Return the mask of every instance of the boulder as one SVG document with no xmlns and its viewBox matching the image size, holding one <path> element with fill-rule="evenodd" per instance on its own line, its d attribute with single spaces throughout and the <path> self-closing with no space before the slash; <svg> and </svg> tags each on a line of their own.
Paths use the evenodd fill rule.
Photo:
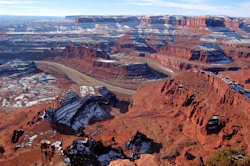
<svg viewBox="0 0 250 166">
<path fill-rule="evenodd" d="M 20 129 L 18 130 L 14 130 L 13 133 L 11 140 L 13 144 L 17 143 L 20 137 L 24 134 L 24 130 Z"/>
<path fill-rule="evenodd" d="M 150 154 L 155 153 L 159 153 L 162 146 L 160 143 L 156 143 L 151 139 L 149 138 L 145 135 L 139 132 L 137 132 L 135 136 L 129 141 L 126 144 L 129 150 L 132 150 L 136 152 L 144 153 L 148 153 Z"/>
<path fill-rule="evenodd" d="M 185 158 L 188 160 L 194 160 L 196 157 L 190 153 L 188 152 L 185 153 Z"/>
<path fill-rule="evenodd" d="M 115 105 L 117 101 L 116 95 L 105 87 L 103 86 L 102 86 L 98 88 L 99 93 L 106 99 L 106 103 L 109 104 L 113 105 L 111 106 L 115 106 Z"/>
<path fill-rule="evenodd" d="M 206 126 L 207 135 L 214 134 L 218 134 L 224 126 L 224 124 L 219 122 L 219 118 L 218 115 L 213 115 L 213 116 L 208 122 Z"/>
<path fill-rule="evenodd" d="M 4 147 L 0 146 L 0 154 L 4 154 L 5 152 L 5 151 Z"/>
</svg>

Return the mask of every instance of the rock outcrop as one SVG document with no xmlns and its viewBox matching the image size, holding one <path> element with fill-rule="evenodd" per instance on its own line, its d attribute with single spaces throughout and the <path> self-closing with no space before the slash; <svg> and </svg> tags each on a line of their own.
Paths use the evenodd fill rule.
<svg viewBox="0 0 250 166">
<path fill-rule="evenodd" d="M 108 94 L 105 96 L 87 96 L 83 98 L 81 98 L 76 94 L 72 92 L 68 92 L 59 109 L 51 109 L 46 110 L 45 117 L 45 119 L 50 122 L 55 129 L 64 134 L 77 134 L 82 128 L 83 130 L 84 125 L 91 124 L 98 121 L 106 120 L 111 118 L 111 116 L 108 111 L 110 110 L 106 110 L 100 105 L 107 105 L 111 103 L 111 101 L 113 105 L 114 101 L 108 100 L 111 98 L 107 98 Z"/>
</svg>

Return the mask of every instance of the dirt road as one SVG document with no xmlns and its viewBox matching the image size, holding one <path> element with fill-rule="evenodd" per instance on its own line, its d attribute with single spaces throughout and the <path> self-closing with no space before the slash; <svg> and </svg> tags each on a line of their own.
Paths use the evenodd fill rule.
<svg viewBox="0 0 250 166">
<path fill-rule="evenodd" d="M 71 68 L 58 63 L 45 61 L 37 61 L 34 63 L 40 64 L 44 64 L 52 66 L 60 70 L 67 75 L 68 79 L 69 78 L 80 86 L 82 85 L 91 86 L 104 86 L 113 91 L 123 94 L 130 95 L 132 95 L 136 92 L 133 90 L 127 89 L 111 85 L 107 83 L 96 79 L 80 72 Z"/>
</svg>

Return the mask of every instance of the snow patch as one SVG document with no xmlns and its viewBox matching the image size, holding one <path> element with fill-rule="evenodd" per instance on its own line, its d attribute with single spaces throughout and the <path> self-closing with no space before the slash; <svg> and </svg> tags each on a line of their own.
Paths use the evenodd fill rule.
<svg viewBox="0 0 250 166">
<path fill-rule="evenodd" d="M 82 97 L 88 96 L 92 96 L 95 95 L 95 91 L 93 87 L 89 86 L 80 86 L 80 92 Z"/>
</svg>

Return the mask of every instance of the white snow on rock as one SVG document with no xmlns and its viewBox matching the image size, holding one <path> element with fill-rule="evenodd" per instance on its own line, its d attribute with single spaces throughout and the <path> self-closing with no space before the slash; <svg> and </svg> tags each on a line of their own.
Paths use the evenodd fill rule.
<svg viewBox="0 0 250 166">
<path fill-rule="evenodd" d="M 55 83 L 56 82 L 56 78 L 51 75 L 43 73 L 39 73 L 31 76 L 28 76 L 20 78 L 10 78 L 6 76 L 0 77 L 0 97 L 1 95 L 0 102 L 0 106 L 2 107 L 15 108 L 28 107 L 46 102 L 47 103 L 51 101 L 56 99 L 60 90 Z"/>
<path fill-rule="evenodd" d="M 96 95 L 95 94 L 95 89 L 93 87 L 89 86 L 80 86 L 80 91 L 81 97 L 90 96 Z"/>
<path fill-rule="evenodd" d="M 200 41 L 212 43 L 216 43 L 217 42 L 216 38 L 208 37 L 202 37 L 201 36 Z"/>
<path fill-rule="evenodd" d="M 62 142 L 61 141 L 57 141 L 52 144 L 52 145 L 59 149 L 62 148 Z"/>
<path fill-rule="evenodd" d="M 38 136 L 39 135 L 34 135 L 28 139 L 30 140 L 24 145 L 28 146 L 32 146 L 32 145 L 34 141 Z"/>
<path fill-rule="evenodd" d="M 44 144 L 48 144 L 48 145 L 52 143 L 48 140 L 43 140 L 39 143 Z"/>
<path fill-rule="evenodd" d="M 226 42 L 224 43 L 231 44 L 249 44 L 250 43 L 250 39 L 229 39 L 231 40 L 226 40 Z"/>
<path fill-rule="evenodd" d="M 98 58 L 97 60 L 98 62 L 109 63 L 113 63 L 117 61 L 118 60 L 112 59 L 108 59 Z"/>
<path fill-rule="evenodd" d="M 34 101 L 28 102 L 26 105 L 26 107 L 30 107 L 34 105 L 38 104 L 42 102 L 55 100 L 56 98 L 57 97 L 52 97 L 50 98 L 45 98 Z"/>
<path fill-rule="evenodd" d="M 64 161 L 65 163 L 70 164 L 70 159 L 69 158 L 65 158 Z"/>
</svg>

